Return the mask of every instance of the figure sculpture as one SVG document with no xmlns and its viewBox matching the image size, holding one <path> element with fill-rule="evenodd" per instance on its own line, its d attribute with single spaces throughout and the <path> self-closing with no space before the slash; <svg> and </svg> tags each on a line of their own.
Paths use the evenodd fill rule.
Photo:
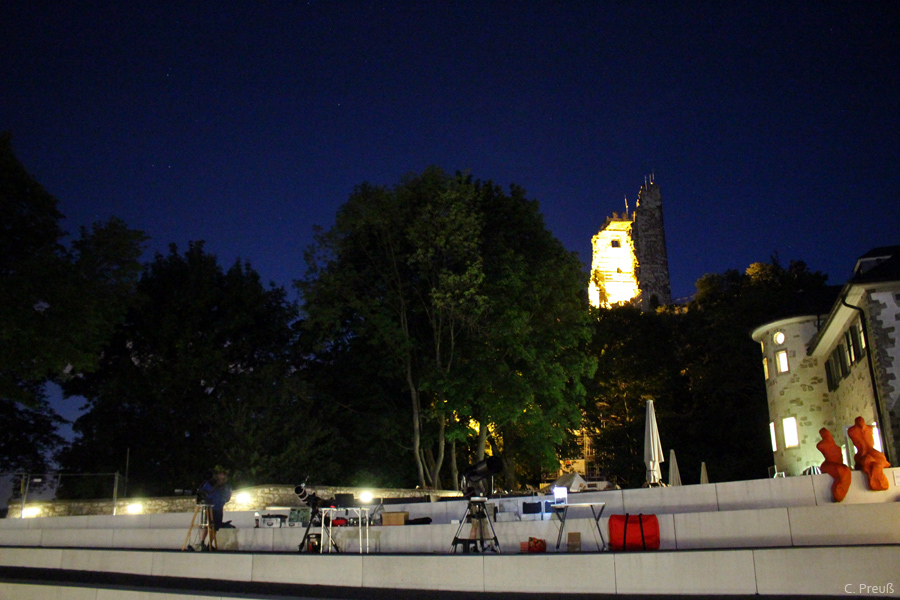
<svg viewBox="0 0 900 600">
<path fill-rule="evenodd" d="M 864 421 L 863 417 L 859 416 L 855 420 L 855 424 L 848 429 L 847 433 L 857 449 L 854 459 L 856 469 L 862 471 L 867 475 L 870 489 L 874 491 L 886 491 L 889 486 L 888 480 L 883 471 L 886 468 L 890 466 L 883 453 L 875 449 L 874 442 L 873 428 Z"/>
<path fill-rule="evenodd" d="M 840 502 L 845 498 L 851 483 L 851 469 L 843 463 L 841 450 L 834 440 L 832 435 L 827 428 L 822 428 L 819 432 L 822 439 L 817 443 L 816 447 L 823 455 L 825 460 L 821 465 L 821 471 L 830 475 L 833 479 L 832 490 L 832 495 L 835 502 Z"/>
</svg>

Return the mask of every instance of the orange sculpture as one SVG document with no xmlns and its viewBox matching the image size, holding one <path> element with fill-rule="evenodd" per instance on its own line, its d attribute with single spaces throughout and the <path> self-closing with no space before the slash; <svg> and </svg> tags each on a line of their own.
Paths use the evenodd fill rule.
<svg viewBox="0 0 900 600">
<path fill-rule="evenodd" d="M 817 443 L 816 447 L 823 455 L 825 459 L 821 466 L 821 471 L 828 474 L 833 478 L 832 491 L 833 498 L 835 502 L 840 502 L 845 498 L 851 483 L 851 469 L 842 462 L 842 453 L 840 447 L 836 444 L 830 431 L 826 428 L 822 428 L 819 432 L 822 439 Z"/>
<path fill-rule="evenodd" d="M 870 489 L 874 491 L 884 491 L 888 489 L 889 485 L 887 478 L 883 472 L 884 468 L 890 467 L 890 463 L 886 459 L 883 453 L 874 448 L 873 428 L 867 424 L 862 417 L 858 416 L 855 420 L 855 424 L 848 429 L 847 433 L 857 449 L 854 459 L 856 469 L 862 471 L 867 475 Z"/>
</svg>

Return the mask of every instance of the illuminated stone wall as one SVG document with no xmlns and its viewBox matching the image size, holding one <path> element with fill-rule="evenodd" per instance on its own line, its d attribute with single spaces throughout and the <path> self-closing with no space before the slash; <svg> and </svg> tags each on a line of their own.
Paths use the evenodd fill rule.
<svg viewBox="0 0 900 600">
<path fill-rule="evenodd" d="M 589 288 L 589 300 L 594 307 L 607 307 L 621 303 L 631 302 L 638 294 L 638 285 L 635 271 L 636 261 L 631 233 L 632 221 L 628 215 L 620 216 L 616 214 L 607 219 L 600 231 L 592 240 L 593 253 L 592 268 L 592 276 Z"/>
<path fill-rule="evenodd" d="M 274 506 L 288 507 L 304 505 L 294 492 L 295 485 L 267 485 L 233 490 L 231 501 L 224 507 L 226 511 L 262 510 Z M 113 515 L 113 499 L 95 499 L 91 500 L 66 500 L 43 502 L 29 502 L 25 509 L 31 509 L 31 516 L 42 517 L 97 515 Z M 192 512 L 197 504 L 194 495 L 173 497 L 139 498 L 118 499 L 115 514 L 155 514 L 179 512 Z M 324 499 L 334 498 L 335 494 L 353 494 L 357 499 L 362 491 L 370 491 L 375 498 L 410 498 L 427 497 L 433 501 L 441 497 L 459 497 L 462 493 L 454 491 L 435 491 L 431 490 L 362 488 L 329 486 L 307 486 L 307 490 Z M 21 505 L 11 500 L 8 518 L 18 518 L 21 513 Z"/>
<path fill-rule="evenodd" d="M 661 198 L 659 187 L 649 179 L 640 190 L 637 205 L 632 214 L 625 213 L 607 218 L 597 235 L 592 238 L 592 261 L 589 300 L 594 307 L 607 307 L 625 303 L 636 303 L 644 310 L 653 310 L 658 306 L 671 303 L 671 297 Z"/>
</svg>

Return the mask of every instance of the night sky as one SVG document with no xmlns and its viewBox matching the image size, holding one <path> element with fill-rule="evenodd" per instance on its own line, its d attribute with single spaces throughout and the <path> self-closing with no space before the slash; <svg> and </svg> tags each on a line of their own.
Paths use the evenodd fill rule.
<svg viewBox="0 0 900 600">
<path fill-rule="evenodd" d="M 784 263 L 797 257 L 842 284 L 859 256 L 873 246 L 899 244 L 900 3 L 896 2 L 314 2 L 57 2 L 6 0 L 0 20 L 0 128 L 13 131 L 13 148 L 31 174 L 59 199 L 67 231 L 116 215 L 151 236 L 150 253 L 201 239 L 227 268 L 238 257 L 249 260 L 267 281 L 286 286 L 304 273 L 303 253 L 315 224 L 330 226 L 338 207 L 361 182 L 391 185 L 431 164 L 503 185 L 518 184 L 539 201 L 550 229 L 588 265 L 591 239 L 608 215 L 632 207 L 645 176 L 653 172 L 663 194 L 673 297 L 687 297 L 702 274 L 744 268 L 777 252 Z"/>
</svg>

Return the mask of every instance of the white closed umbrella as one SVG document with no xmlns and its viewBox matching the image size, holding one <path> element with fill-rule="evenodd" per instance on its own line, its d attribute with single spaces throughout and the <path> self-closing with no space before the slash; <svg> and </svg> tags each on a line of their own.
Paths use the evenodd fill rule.
<svg viewBox="0 0 900 600">
<path fill-rule="evenodd" d="M 702 484 L 708 484 L 709 480 L 706 463 L 701 461 L 700 482 Z"/>
<path fill-rule="evenodd" d="M 669 477 L 668 486 L 681 486 L 682 484 L 680 473 L 677 462 L 674 449 L 670 449 L 669 460 L 670 463 L 669 468 Z"/>
<path fill-rule="evenodd" d="M 656 418 L 653 400 L 647 400 L 646 407 L 644 460 L 646 467 L 646 477 L 648 485 L 659 485 L 661 481 L 661 463 L 665 461 L 660 438 Z"/>
</svg>

